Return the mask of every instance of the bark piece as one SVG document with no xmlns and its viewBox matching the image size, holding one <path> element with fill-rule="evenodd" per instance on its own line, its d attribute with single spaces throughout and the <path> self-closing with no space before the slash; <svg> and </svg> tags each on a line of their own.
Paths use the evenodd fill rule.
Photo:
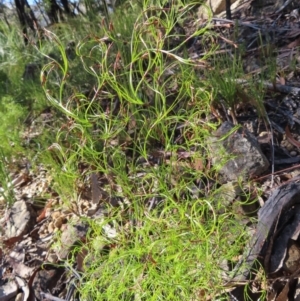
<svg viewBox="0 0 300 301">
<path fill-rule="evenodd" d="M 300 278 L 298 277 L 296 286 L 294 296 L 294 301 L 300 301 Z"/>
<path fill-rule="evenodd" d="M 0 301 L 5 301 L 9 300 L 15 296 L 17 295 L 18 291 L 18 287 L 15 281 L 11 281 L 0 287 Z"/>
<path fill-rule="evenodd" d="M 41 270 L 36 273 L 32 286 L 34 291 L 35 297 L 39 300 L 43 300 L 42 293 L 42 292 L 49 291 L 55 286 L 58 280 L 62 273 L 62 268 L 61 270 L 57 269 L 51 269 L 49 270 Z"/>
<path fill-rule="evenodd" d="M 300 183 L 288 183 L 277 188 L 265 203 L 265 205 L 258 211 L 258 223 L 256 233 L 250 242 L 249 247 L 245 249 L 245 254 L 242 261 L 238 264 L 234 271 L 235 274 L 233 278 L 236 281 L 242 281 L 247 279 L 256 260 L 260 259 L 262 261 L 266 255 L 269 246 L 273 237 L 275 227 L 281 214 L 293 206 L 300 203 Z"/>
<path fill-rule="evenodd" d="M 279 271 L 283 266 L 283 263 L 286 268 L 286 270 L 290 270 L 290 273 L 294 273 L 293 268 L 288 267 L 296 264 L 297 259 L 292 259 L 296 253 L 295 242 L 294 244 L 292 238 L 296 235 L 296 240 L 299 236 L 300 214 L 300 205 L 296 205 L 287 212 L 283 212 L 278 224 L 279 233 L 276 235 L 272 250 L 273 248 L 270 263 L 270 267 L 269 272 L 272 273 Z M 285 260 L 289 262 L 284 262 L 286 254 L 288 258 Z M 285 219 L 287 215 L 288 220 Z M 294 261 L 294 263 L 291 262 Z"/>
</svg>

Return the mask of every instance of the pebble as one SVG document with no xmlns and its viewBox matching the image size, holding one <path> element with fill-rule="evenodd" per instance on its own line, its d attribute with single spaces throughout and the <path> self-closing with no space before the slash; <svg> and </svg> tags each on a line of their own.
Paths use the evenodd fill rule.
<svg viewBox="0 0 300 301">
<path fill-rule="evenodd" d="M 61 216 L 55 220 L 54 223 L 55 228 L 61 228 L 62 225 L 64 221 L 64 216 Z"/>
<path fill-rule="evenodd" d="M 16 201 L 10 209 L 9 212 L 9 218 L 7 222 L 6 229 L 6 234 L 7 238 L 10 238 L 23 235 L 27 233 L 31 226 L 33 221 L 34 215 L 29 205 L 25 201 L 21 200 L 22 201 Z"/>
<path fill-rule="evenodd" d="M 48 226 L 48 232 L 51 233 L 54 231 L 54 227 L 53 222 L 50 222 Z"/>
<path fill-rule="evenodd" d="M 58 211 L 56 211 L 52 213 L 51 216 L 53 220 L 56 219 L 58 219 L 61 215 L 62 214 Z"/>
<path fill-rule="evenodd" d="M 54 206 L 58 204 L 58 200 L 57 199 L 53 199 L 52 202 L 52 206 Z"/>
<path fill-rule="evenodd" d="M 57 255 L 52 253 L 51 253 L 47 256 L 47 260 L 52 263 L 57 263 L 58 259 Z"/>
<path fill-rule="evenodd" d="M 53 211 L 53 209 L 51 208 L 46 208 L 45 216 L 48 217 L 50 217 Z"/>
<path fill-rule="evenodd" d="M 290 151 L 290 155 L 293 157 L 295 157 L 297 154 L 297 152 L 293 150 L 294 151 Z"/>
</svg>

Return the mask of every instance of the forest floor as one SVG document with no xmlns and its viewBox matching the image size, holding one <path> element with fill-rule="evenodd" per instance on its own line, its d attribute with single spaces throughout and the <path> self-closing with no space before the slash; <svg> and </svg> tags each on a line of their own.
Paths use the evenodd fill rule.
<svg viewBox="0 0 300 301">
<path fill-rule="evenodd" d="M 56 44 L 60 58 L 49 55 L 41 73 L 41 84 L 48 103 L 43 109 L 30 112 L 20 132 L 21 147 L 11 159 L 2 154 L 1 177 L 1 267 L 0 300 L 251 300 L 299 300 L 300 241 L 298 226 L 298 184 L 300 173 L 300 51 L 299 9 L 290 4 L 280 10 L 272 11 L 242 6 L 233 11 L 233 21 L 217 16 L 206 22 L 192 13 L 189 6 L 183 7 L 177 21 L 170 17 L 174 11 L 167 8 L 155 17 L 154 11 L 144 11 L 132 26 L 135 30 L 126 38 L 110 25 L 104 33 L 69 43 L 72 49 L 66 49 L 54 33 L 46 31 L 48 41 Z M 241 151 L 215 154 L 209 141 L 225 121 L 232 123 L 232 131 L 220 136 L 218 141 L 237 143 L 249 134 L 255 138 L 269 165 L 259 174 L 236 173 L 234 181 L 224 177 L 223 169 Z M 256 256 L 260 265 L 249 267 L 247 277 L 237 278 L 239 264 L 244 261 L 251 237 L 259 237 L 265 204 L 282 200 L 291 205 L 280 207 Z M 294 191 L 292 201 L 284 199 L 281 194 L 286 187 Z M 249 157 L 244 156 L 245 165 L 252 162 L 251 149 Z"/>
</svg>

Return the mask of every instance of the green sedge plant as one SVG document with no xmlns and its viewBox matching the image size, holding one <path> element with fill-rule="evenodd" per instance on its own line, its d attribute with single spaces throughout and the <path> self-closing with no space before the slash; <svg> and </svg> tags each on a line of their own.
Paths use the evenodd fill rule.
<svg viewBox="0 0 300 301">
<path fill-rule="evenodd" d="M 136 7 L 127 7 L 128 19 L 121 21 L 120 12 L 115 12 L 99 31 L 92 30 L 88 35 L 75 41 L 76 58 L 72 61 L 68 58 L 61 33 L 45 31 L 48 40 L 55 45 L 60 54 L 60 60 L 52 59 L 43 67 L 40 78 L 48 103 L 61 113 L 66 122 L 57 129 L 53 146 L 49 151 L 54 151 L 57 177 L 53 179 L 62 199 L 80 199 L 80 191 L 76 187 L 79 181 L 83 183 L 95 172 L 99 177 L 99 184 L 107 197 L 99 202 L 104 213 L 97 218 L 88 218 L 79 212 L 90 227 L 85 244 L 76 248 L 69 260 L 71 265 L 82 251 L 85 255 L 82 268 L 81 280 L 76 286 L 83 300 L 177 300 L 212 298 L 225 294 L 224 279 L 228 271 L 224 262 L 235 260 L 248 238 L 243 224 L 237 223 L 228 207 L 214 200 L 215 194 L 205 189 L 207 183 L 214 175 L 204 168 L 207 158 L 207 138 L 216 126 L 209 117 L 212 98 L 211 85 L 218 79 L 200 77 L 198 71 L 214 52 L 209 52 L 200 60 L 193 60 L 187 54 L 185 44 L 189 38 L 209 36 L 209 28 L 196 29 L 190 37 L 181 36 L 174 42 L 174 28 L 186 15 L 191 13 L 194 3 L 185 4 L 178 1 L 178 6 L 168 7 L 164 1 L 146 1 L 137 14 Z M 233 92 L 225 81 L 222 87 L 228 94 L 229 106 Z M 195 161 L 202 162 L 202 166 L 195 167 Z M 118 200 L 118 205 L 110 205 L 113 200 Z M 78 166 L 86 166 L 82 172 Z M 63 183 L 67 183 L 65 191 Z"/>
</svg>

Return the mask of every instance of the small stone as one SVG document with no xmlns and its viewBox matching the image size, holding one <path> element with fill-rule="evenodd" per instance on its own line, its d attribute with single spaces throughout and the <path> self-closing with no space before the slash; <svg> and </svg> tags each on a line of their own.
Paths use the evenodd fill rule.
<svg viewBox="0 0 300 301">
<path fill-rule="evenodd" d="M 64 221 L 64 217 L 62 216 L 61 216 L 55 220 L 54 223 L 55 228 L 61 228 L 62 225 Z"/>
<path fill-rule="evenodd" d="M 51 233 L 54 231 L 54 226 L 53 222 L 50 222 L 48 226 L 48 232 Z"/>
<path fill-rule="evenodd" d="M 281 146 L 285 148 L 286 148 L 287 151 L 291 151 L 294 150 L 295 147 L 289 142 L 287 141 L 289 140 L 284 140 L 281 142 Z"/>
<path fill-rule="evenodd" d="M 260 175 L 267 170 L 269 166 L 269 162 L 265 155 L 262 152 L 259 144 L 254 136 L 246 129 L 242 127 L 238 128 L 229 122 L 225 122 L 213 133 L 213 136 L 208 139 L 208 144 L 212 159 L 213 164 L 217 169 L 221 175 L 220 180 L 224 183 L 229 181 L 246 180 L 251 177 Z"/>
<path fill-rule="evenodd" d="M 53 211 L 53 209 L 51 208 L 46 208 L 45 216 L 46 218 L 51 216 L 51 215 Z"/>
<path fill-rule="evenodd" d="M 6 232 L 6 236 L 9 238 L 16 237 L 26 234 L 30 229 L 33 224 L 33 221 L 35 217 L 35 215 L 31 208 L 29 204 L 28 204 L 23 200 L 14 203 L 12 207 L 9 211 L 9 218 L 7 224 Z"/>
<path fill-rule="evenodd" d="M 223 184 L 217 191 L 217 192 L 214 196 L 214 202 L 213 202 L 217 207 L 217 212 L 219 213 L 223 213 L 225 212 L 225 208 L 229 207 L 233 202 L 237 196 L 237 195 L 241 193 L 241 189 L 238 185 L 238 184 L 231 182 L 230 182 Z"/>
<path fill-rule="evenodd" d="M 72 248 L 76 242 L 81 240 L 81 239 L 86 237 L 86 234 L 88 230 L 88 225 L 78 221 L 76 221 L 76 224 L 68 224 L 67 228 L 62 232 L 61 241 L 61 245 L 56 251 L 56 253 L 59 259 L 65 259 Z M 73 223 L 75 222 L 73 219 Z"/>
<path fill-rule="evenodd" d="M 54 220 L 60 217 L 61 215 L 62 214 L 58 211 L 56 211 L 52 213 L 51 216 L 53 220 Z"/>
<path fill-rule="evenodd" d="M 51 253 L 47 256 L 47 260 L 51 263 L 57 263 L 58 259 L 57 255 L 53 253 Z"/>
<path fill-rule="evenodd" d="M 294 243 L 288 248 L 288 253 L 284 262 L 283 268 L 288 272 L 291 273 L 295 272 L 298 268 L 299 270 L 300 260 L 300 250 L 298 245 Z"/>
<path fill-rule="evenodd" d="M 52 206 L 54 206 L 58 204 L 58 200 L 57 199 L 53 199 L 52 204 Z"/>
</svg>

